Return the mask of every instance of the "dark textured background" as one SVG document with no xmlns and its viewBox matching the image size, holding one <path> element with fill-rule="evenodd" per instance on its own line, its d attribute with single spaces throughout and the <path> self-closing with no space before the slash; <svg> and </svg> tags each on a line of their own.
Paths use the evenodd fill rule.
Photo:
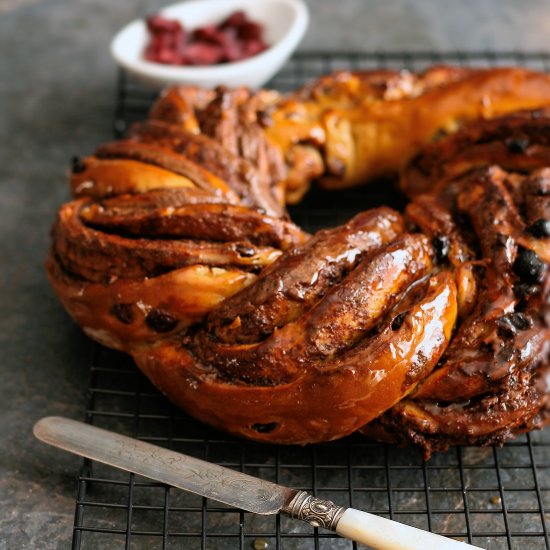
<svg viewBox="0 0 550 550">
<path fill-rule="evenodd" d="M 45 414 L 60 414 L 82 419 L 88 376 L 88 343 L 54 299 L 44 275 L 43 262 L 48 248 L 49 230 L 57 206 L 69 196 L 65 182 L 67 160 L 74 154 L 90 152 L 100 141 L 110 138 L 114 104 L 115 68 L 108 54 L 109 40 L 123 23 L 161 7 L 161 2 L 93 0 L 0 0 L 0 263 L 0 433 L 3 441 L 0 456 L 0 548 L 64 548 L 70 545 L 74 507 L 75 479 L 81 460 L 37 444 L 30 435 L 33 422 Z M 452 50 L 456 49 L 549 50 L 550 4 L 542 0 L 516 1 L 483 0 L 460 2 L 441 0 L 417 1 L 310 0 L 312 22 L 302 49 L 383 50 L 421 49 Z"/>
</svg>

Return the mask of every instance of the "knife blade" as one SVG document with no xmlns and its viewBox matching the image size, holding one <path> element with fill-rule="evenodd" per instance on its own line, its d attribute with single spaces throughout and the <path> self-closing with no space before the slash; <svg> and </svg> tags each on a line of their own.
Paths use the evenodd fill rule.
<svg viewBox="0 0 550 550">
<path fill-rule="evenodd" d="M 303 491 L 289 488 L 142 441 L 63 417 L 45 417 L 34 425 L 33 432 L 37 439 L 75 454 L 149 478 L 223 503 L 250 512 L 263 515 L 283 513 L 317 527 L 327 528 L 346 538 L 383 550 L 464 550 L 477 547 L 357 510 L 338 506 L 330 501 L 319 499 Z"/>
</svg>

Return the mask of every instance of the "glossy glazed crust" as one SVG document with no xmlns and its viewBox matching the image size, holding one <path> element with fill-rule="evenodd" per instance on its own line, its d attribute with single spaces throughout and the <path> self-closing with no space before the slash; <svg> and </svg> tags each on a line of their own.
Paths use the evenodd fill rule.
<svg viewBox="0 0 550 550">
<path fill-rule="evenodd" d="M 133 354 L 137 364 L 161 390 L 172 396 L 176 403 L 203 421 L 241 436 L 263 441 L 301 444 L 332 440 L 349 434 L 397 402 L 414 388 L 420 378 L 433 368 L 450 335 L 456 314 L 455 291 L 454 283 L 448 273 L 441 273 L 428 282 L 425 293 L 415 307 L 411 308 L 409 318 L 397 331 L 391 328 L 391 319 L 377 336 L 366 341 L 341 357 L 326 361 L 310 361 L 283 383 L 274 386 L 240 383 L 232 379 L 221 379 L 213 374 L 210 368 L 203 367 L 190 351 L 180 349 L 179 343 L 163 343 Z"/>
<path fill-rule="evenodd" d="M 451 442 L 465 444 L 502 443 L 512 435 L 543 426 L 550 418 L 550 395 L 548 386 L 550 343 L 550 171 L 546 168 L 533 169 L 547 164 L 546 147 L 550 122 L 547 111 L 531 113 L 520 112 L 491 121 L 479 122 L 440 143 L 428 146 L 405 173 L 402 184 L 411 194 L 423 191 L 407 207 L 406 214 L 425 234 L 444 240 L 450 263 L 456 266 L 460 323 L 437 368 L 421 382 L 412 394 L 362 430 L 367 434 L 396 441 L 414 440 L 428 452 L 447 448 Z M 495 166 L 483 167 L 497 156 L 508 171 Z M 449 158 L 448 165 L 437 160 Z"/>
<path fill-rule="evenodd" d="M 140 368 L 172 401 L 203 421 L 238 435 L 262 441 L 303 444 L 340 438 L 358 429 L 378 438 L 420 444 L 426 453 L 458 443 L 496 443 L 545 423 L 549 403 L 547 385 L 550 345 L 550 173 L 547 141 L 550 134 L 550 112 L 544 109 L 498 116 L 518 108 L 541 107 L 550 101 L 550 76 L 519 69 L 477 70 L 437 67 L 418 75 L 402 72 L 339 73 L 324 77 L 285 98 L 269 91 L 168 89 L 155 104 L 149 120 L 133 127 L 125 140 L 99 146 L 94 156 L 73 161 L 71 184 L 77 199 L 61 207 L 52 232 L 53 243 L 47 266 L 51 284 L 67 310 L 94 340 L 132 354 Z M 403 215 L 387 207 L 364 211 L 344 225 L 309 235 L 289 221 L 283 203 L 300 198 L 314 177 L 333 187 L 352 185 L 364 179 L 401 170 L 401 187 L 412 198 Z"/>
<path fill-rule="evenodd" d="M 529 172 L 541 167 L 550 165 L 550 133 L 548 129 L 549 108 L 515 112 L 495 119 L 480 121 L 476 124 L 469 125 L 448 139 L 431 143 L 424 147 L 401 172 L 400 186 L 407 195 L 414 196 L 445 187 L 447 182 L 474 168 L 484 168 L 495 165 L 509 171 Z"/>
<path fill-rule="evenodd" d="M 105 345 L 128 351 L 141 342 L 151 342 L 164 338 L 201 320 L 214 307 L 255 280 L 259 272 L 287 250 L 306 240 L 308 236 L 291 222 L 268 216 L 241 206 L 220 203 L 218 195 L 208 196 L 201 190 L 166 189 L 139 195 L 124 195 L 97 201 L 78 199 L 62 206 L 52 230 L 53 244 L 47 264 L 51 284 L 66 308 L 88 334 Z"/>
<path fill-rule="evenodd" d="M 432 68 L 421 74 L 414 74 L 404 71 L 342 72 L 319 79 L 278 105 L 271 115 L 273 122 L 267 129 L 267 136 L 292 158 L 295 145 L 302 149 L 306 143 L 310 148 L 314 164 L 316 152 L 320 151 L 325 164 L 316 176 L 325 187 L 337 189 L 355 185 L 383 176 L 391 175 L 404 168 L 422 146 L 457 130 L 469 121 L 492 118 L 521 109 L 534 109 L 550 104 L 550 79 L 548 75 L 519 68 L 468 69 L 443 66 Z M 301 161 L 289 164 L 290 180 L 287 185 L 288 202 L 296 202 L 307 190 L 312 177 Z"/>
<path fill-rule="evenodd" d="M 160 339 L 166 338 L 203 319 L 206 314 L 227 298 L 253 282 L 257 275 L 234 268 L 224 268 L 196 265 L 180 268 L 156 277 L 135 280 L 119 279 L 108 284 L 94 283 L 71 274 L 51 251 L 46 262 L 50 283 L 65 308 L 90 337 L 106 346 L 131 353 L 135 346 L 142 344 L 154 344 Z"/>
</svg>

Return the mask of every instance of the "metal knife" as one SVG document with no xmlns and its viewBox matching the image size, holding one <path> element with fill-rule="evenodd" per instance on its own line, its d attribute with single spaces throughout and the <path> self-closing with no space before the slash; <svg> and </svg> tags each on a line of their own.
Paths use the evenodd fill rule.
<svg viewBox="0 0 550 550">
<path fill-rule="evenodd" d="M 464 550 L 477 547 L 351 508 L 340 507 L 329 501 L 317 498 L 304 491 L 288 488 L 214 464 L 80 422 L 60 417 L 47 417 L 38 421 L 33 428 L 34 435 L 41 441 L 79 455 L 203 496 L 249 512 L 264 515 L 283 513 L 312 525 L 334 531 L 341 536 L 381 550 Z"/>
</svg>

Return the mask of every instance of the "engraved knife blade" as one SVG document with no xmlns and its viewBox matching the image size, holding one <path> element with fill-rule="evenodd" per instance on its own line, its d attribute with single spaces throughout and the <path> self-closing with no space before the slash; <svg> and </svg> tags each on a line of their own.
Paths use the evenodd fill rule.
<svg viewBox="0 0 550 550">
<path fill-rule="evenodd" d="M 465 550 L 477 547 L 358 510 L 337 506 L 333 502 L 315 497 L 306 492 L 285 487 L 230 469 L 84 423 L 61 417 L 52 416 L 41 419 L 34 425 L 33 432 L 39 440 L 81 456 L 168 484 L 249 512 L 265 515 L 283 513 L 317 527 L 321 527 L 335 531 L 341 536 L 370 546 L 380 550 Z"/>
<path fill-rule="evenodd" d="M 34 426 L 33 433 L 41 441 L 81 456 L 159 481 L 249 512 L 265 515 L 279 513 L 286 502 L 291 500 L 298 491 L 287 488 L 211 463 L 87 424 L 66 418 L 53 416 L 41 419 Z"/>
</svg>

